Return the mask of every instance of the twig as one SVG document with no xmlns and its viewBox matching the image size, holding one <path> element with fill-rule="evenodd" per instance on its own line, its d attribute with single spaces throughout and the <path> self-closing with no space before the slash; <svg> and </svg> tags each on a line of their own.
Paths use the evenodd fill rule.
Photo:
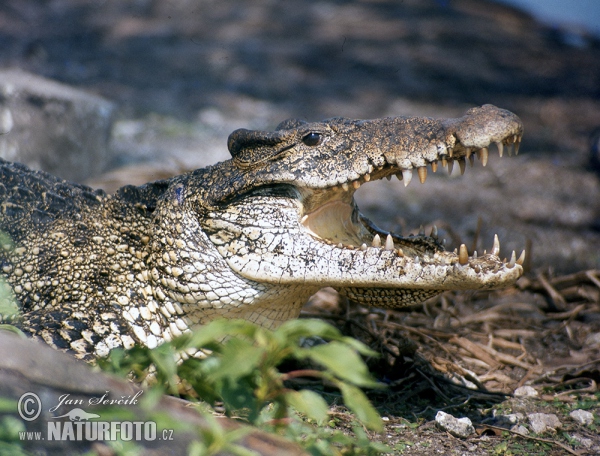
<svg viewBox="0 0 600 456">
<path fill-rule="evenodd" d="M 471 353 L 477 358 L 482 361 L 486 363 L 490 367 L 496 369 L 502 365 L 497 361 L 487 352 L 483 349 L 477 344 L 463 337 L 454 337 L 448 342 L 459 346 Z"/>
<path fill-rule="evenodd" d="M 548 281 L 541 273 L 537 277 L 541 285 L 550 297 L 551 306 L 551 310 L 556 311 L 564 311 L 566 308 L 566 302 L 562 296 Z"/>
<path fill-rule="evenodd" d="M 595 275 L 600 271 L 589 270 L 585 272 L 586 277 L 600 289 L 600 281 Z"/>
</svg>

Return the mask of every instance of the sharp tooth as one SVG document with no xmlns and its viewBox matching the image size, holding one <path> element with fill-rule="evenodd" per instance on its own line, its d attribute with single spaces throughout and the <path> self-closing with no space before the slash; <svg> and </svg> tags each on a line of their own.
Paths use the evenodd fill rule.
<svg viewBox="0 0 600 456">
<path fill-rule="evenodd" d="M 304 224 L 307 219 L 308 219 L 308 215 L 304 215 L 301 219 L 301 224 Z"/>
<path fill-rule="evenodd" d="M 342 185 L 342 189 L 345 191 L 348 191 L 349 189 L 349 187 L 347 183 L 343 183 Z"/>
<path fill-rule="evenodd" d="M 513 249 L 510 260 L 507 266 L 510 270 L 511 269 L 515 266 L 516 262 L 516 255 L 514 250 Z"/>
<path fill-rule="evenodd" d="M 497 234 L 495 234 L 494 239 L 493 247 L 491 253 L 493 255 L 499 256 L 498 255 L 500 251 L 500 243 Z"/>
<path fill-rule="evenodd" d="M 396 176 L 399 181 L 402 181 L 403 179 L 403 174 L 401 172 L 397 172 L 399 173 L 396 173 Z"/>
<path fill-rule="evenodd" d="M 420 225 L 419 233 L 417 233 L 421 236 L 424 236 L 425 235 L 425 231 L 423 225 Z"/>
<path fill-rule="evenodd" d="M 498 149 L 499 155 L 501 158 L 503 155 L 503 143 L 500 141 L 495 143 Z"/>
<path fill-rule="evenodd" d="M 396 254 L 400 257 L 404 257 L 404 253 L 402 249 L 400 248 L 399 248 L 396 253 L 398 253 Z"/>
<path fill-rule="evenodd" d="M 464 159 L 465 158 L 458 160 L 461 175 L 464 175 L 464 173 L 466 169 L 466 163 Z"/>
<path fill-rule="evenodd" d="M 472 155 L 472 148 L 468 148 L 470 147 L 466 148 L 466 158 L 470 159 L 470 158 Z"/>
<path fill-rule="evenodd" d="M 417 264 L 421 263 L 420 262 L 420 260 L 418 256 L 417 255 L 414 259 L 414 263 Z"/>
<path fill-rule="evenodd" d="M 360 188 L 361 185 L 359 181 L 357 180 L 352 182 L 353 188 L 356 189 Z"/>
<path fill-rule="evenodd" d="M 431 161 L 431 166 L 433 174 L 434 173 L 436 173 L 438 168 L 438 164 L 437 161 L 433 161 L 432 163 Z"/>
<path fill-rule="evenodd" d="M 519 136 L 517 136 L 515 141 L 513 145 L 514 149 L 515 155 L 518 155 L 521 141 L 521 137 Z"/>
<path fill-rule="evenodd" d="M 427 168 L 424 166 L 417 168 L 419 180 L 420 180 L 421 184 L 425 183 L 427 176 Z"/>
<path fill-rule="evenodd" d="M 485 167 L 487 164 L 489 155 L 489 151 L 487 147 L 483 147 L 478 153 L 478 154 L 483 166 Z"/>
<path fill-rule="evenodd" d="M 465 244 L 461 244 L 460 246 L 459 255 L 459 264 L 464 265 L 468 263 L 468 252 L 467 248 Z"/>
<path fill-rule="evenodd" d="M 376 234 L 373 238 L 372 242 L 372 246 L 375 247 L 381 247 L 381 239 L 379 235 L 380 234 Z"/>
<path fill-rule="evenodd" d="M 448 155 L 451 159 L 453 156 L 453 149 L 451 148 L 449 148 L 447 149 Z"/>
<path fill-rule="evenodd" d="M 525 251 L 524 249 L 519 257 L 516 261 L 516 263 L 522 266 L 524 263 L 526 255 Z"/>
<path fill-rule="evenodd" d="M 412 169 L 407 169 L 402 171 L 402 175 L 404 180 L 404 185 L 405 187 L 408 186 L 411 181 L 412 177 Z"/>
<path fill-rule="evenodd" d="M 341 242 L 337 244 L 337 248 L 343 248 L 343 244 Z"/>
<path fill-rule="evenodd" d="M 448 163 L 447 159 L 445 158 L 443 158 L 441 159 L 442 163 L 442 167 L 446 167 Z"/>
<path fill-rule="evenodd" d="M 474 260 L 477 259 L 478 255 L 476 250 L 475 250 L 472 257 Z"/>
<path fill-rule="evenodd" d="M 388 175 L 387 177 L 386 175 L 386 179 L 389 181 L 391 181 L 392 175 Z"/>
<path fill-rule="evenodd" d="M 392 234 L 388 234 L 386 240 L 385 246 L 385 250 L 394 250 L 394 246 L 393 239 L 391 235 Z"/>
<path fill-rule="evenodd" d="M 433 225 L 430 236 L 431 237 L 437 240 L 438 236 L 438 230 L 436 225 Z"/>
<path fill-rule="evenodd" d="M 454 162 L 453 160 L 449 160 L 448 163 L 448 174 L 451 175 L 452 173 Z"/>
<path fill-rule="evenodd" d="M 367 250 L 367 245 L 364 243 L 363 243 L 360 248 L 360 249 L 364 251 Z"/>
<path fill-rule="evenodd" d="M 369 182 L 371 178 L 370 174 L 368 173 L 364 175 L 364 178 L 365 182 Z"/>
</svg>

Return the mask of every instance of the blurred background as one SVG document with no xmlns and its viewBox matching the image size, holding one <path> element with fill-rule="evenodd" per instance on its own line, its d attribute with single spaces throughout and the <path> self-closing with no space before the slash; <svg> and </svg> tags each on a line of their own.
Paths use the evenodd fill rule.
<svg viewBox="0 0 600 456">
<path fill-rule="evenodd" d="M 290 116 L 314 121 L 334 116 L 361 118 L 400 116 L 456 117 L 472 106 L 490 103 L 515 111 L 525 123 L 525 134 L 519 157 L 491 157 L 486 169 L 478 163 L 464 174 L 439 172 L 422 185 L 414 181 L 406 189 L 400 182 L 377 182 L 361 187 L 356 197 L 362 210 L 381 227 L 407 234 L 436 223 L 452 248 L 464 241 L 470 248 L 491 249 L 494 232 L 500 235 L 503 256 L 529 247 L 531 271 L 569 272 L 600 267 L 600 200 L 598 134 L 600 123 L 600 2 L 593 0 L 361 0 L 283 0 L 3 0 L 0 4 L 0 130 L 0 156 L 112 191 L 127 183 L 140 184 L 229 158 L 225 139 L 235 128 L 271 129 Z"/>
</svg>

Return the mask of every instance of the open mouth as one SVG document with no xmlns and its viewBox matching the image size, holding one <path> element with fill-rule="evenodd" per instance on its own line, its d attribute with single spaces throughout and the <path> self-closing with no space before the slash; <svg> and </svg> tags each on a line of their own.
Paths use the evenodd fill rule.
<svg viewBox="0 0 600 456">
<path fill-rule="evenodd" d="M 523 264 L 525 257 L 524 250 L 518 258 L 514 250 L 510 257 L 503 260 L 497 258 L 500 251 L 499 239 L 496 235 L 490 250 L 479 254 L 475 251 L 470 254 L 465 244 L 452 252 L 446 251 L 444 247 L 445 240 L 440 240 L 435 225 L 428 236 L 421 227 L 419 234 L 405 237 L 380 229 L 366 217 L 361 214 L 353 198 L 354 193 L 364 183 L 384 178 L 390 179 L 394 174 L 407 186 L 412 180 L 412 169 L 397 170 L 383 168 L 361 176 L 358 180 L 325 189 L 301 189 L 303 208 L 300 222 L 308 234 L 322 242 L 341 248 L 365 250 L 373 248 L 395 251 L 398 256 L 405 257 L 418 261 L 430 261 L 440 264 L 450 265 L 456 263 L 463 265 L 470 264 L 477 272 L 484 264 L 488 269 L 491 262 L 496 264 L 496 269 L 505 266 L 511 269 L 516 264 Z M 484 148 L 474 153 L 465 148 L 453 156 L 441 159 L 441 165 L 451 173 L 456 162 L 462 175 L 466 169 L 466 159 L 472 164 L 476 155 L 486 167 L 489 154 L 488 148 Z M 519 137 L 516 136 L 507 141 L 510 154 L 518 153 Z M 427 172 L 427 167 L 418 167 L 417 171 L 420 182 L 425 183 Z M 504 143 L 496 143 L 500 156 L 505 152 Z M 436 172 L 438 168 L 438 162 L 431 162 L 431 171 Z"/>
</svg>

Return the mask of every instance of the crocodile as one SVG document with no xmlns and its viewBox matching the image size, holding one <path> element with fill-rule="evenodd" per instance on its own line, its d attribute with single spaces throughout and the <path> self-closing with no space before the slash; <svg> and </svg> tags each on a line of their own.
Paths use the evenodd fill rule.
<svg viewBox="0 0 600 456">
<path fill-rule="evenodd" d="M 504 150 L 517 153 L 524 127 L 517 115 L 489 104 L 468 110 L 462 117 L 451 119 L 392 117 L 370 120 L 334 118 L 319 122 L 285 120 L 273 132 L 238 129 L 228 137 L 229 160 L 178 176 L 138 186 L 124 186 L 112 195 L 13 163 L 0 162 L 0 229 L 12 239 L 1 241 L 0 268 L 20 309 L 18 325 L 29 335 L 85 360 L 107 355 L 115 347 L 129 348 L 137 344 L 152 347 L 217 318 L 242 318 L 271 329 L 299 315 L 302 306 L 317 290 L 328 286 L 357 303 L 386 308 L 395 308 L 419 303 L 446 290 L 493 289 L 508 286 L 521 277 L 524 254 L 500 260 L 497 237 L 490 252 L 469 254 L 465 245 L 447 252 L 434 227 L 430 234 L 404 236 L 381 229 L 360 213 L 353 195 L 362 184 L 396 175 L 407 186 L 415 169 L 422 184 L 426 180 L 428 168 L 450 167 L 457 162 L 463 172 L 466 160 L 478 156 L 485 166 L 493 142 L 502 156 Z"/>
</svg>

